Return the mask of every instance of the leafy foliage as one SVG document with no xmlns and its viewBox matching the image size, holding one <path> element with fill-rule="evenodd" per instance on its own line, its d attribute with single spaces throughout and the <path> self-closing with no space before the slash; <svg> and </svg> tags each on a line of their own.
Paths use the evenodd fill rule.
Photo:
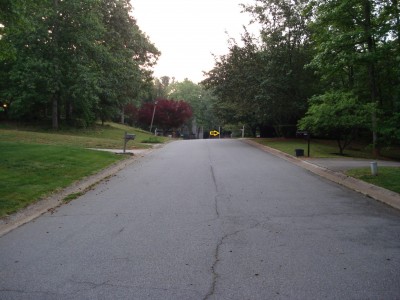
<svg viewBox="0 0 400 300">
<path fill-rule="evenodd" d="M 138 119 L 144 128 L 150 125 L 153 118 L 154 126 L 166 132 L 173 129 L 177 129 L 180 127 L 192 117 L 192 110 L 189 104 L 183 101 L 177 101 L 166 99 L 157 99 L 156 102 L 158 103 L 145 103 L 139 110 L 138 115 Z M 154 120 L 153 117 L 153 112 L 154 114 Z"/>
<path fill-rule="evenodd" d="M 135 125 L 138 118 L 138 108 L 134 105 L 130 103 L 124 107 L 124 113 L 126 117 L 126 122 L 130 125 L 132 126 Z"/>
<path fill-rule="evenodd" d="M 337 138 L 338 129 L 332 131 L 337 112 L 344 118 L 350 114 L 340 110 L 340 106 L 346 107 L 364 120 L 370 119 L 371 143 L 377 151 L 381 146 L 400 142 L 398 127 L 400 108 L 400 70 L 399 66 L 400 40 L 400 8 L 398 0 L 305 0 L 291 1 L 269 0 L 254 0 L 254 4 L 242 6 L 245 12 L 251 13 L 253 20 L 261 25 L 260 39 L 253 38 L 245 30 L 240 45 L 234 41 L 230 41 L 228 53 L 216 58 L 214 68 L 206 73 L 204 85 L 212 91 L 217 98 L 214 105 L 218 117 L 226 123 L 246 124 L 252 128 L 254 133 L 257 127 L 261 130 L 261 136 L 266 136 L 262 129 L 273 129 L 277 135 L 286 135 L 282 129 L 297 123 L 307 113 L 301 124 L 310 126 L 320 133 Z M 341 129 L 341 140 L 346 140 L 350 136 Z M 312 126 L 311 118 L 321 123 L 316 130 L 316 123 Z M 350 123 L 342 120 L 348 128 Z M 328 113 L 322 118 L 322 111 Z M 329 105 L 334 106 L 329 111 Z"/>
<path fill-rule="evenodd" d="M 369 105 L 360 103 L 354 95 L 344 92 L 335 92 L 331 91 L 321 95 L 315 96 L 310 99 L 310 106 L 304 118 L 299 121 L 299 129 L 306 130 L 315 135 L 323 136 L 324 135 L 336 139 L 342 156 L 344 150 L 354 139 L 359 129 L 370 127 L 369 111 L 373 108 Z"/>
<path fill-rule="evenodd" d="M 397 1 L 348 0 L 344 1 L 331 0 L 327 1 L 317 1 L 315 8 L 315 20 L 312 25 L 313 37 L 316 53 L 309 66 L 321 75 L 322 83 L 326 86 L 337 91 L 345 90 L 350 92 L 366 103 L 370 103 L 378 108 L 369 112 L 372 120 L 372 143 L 376 149 L 382 144 L 395 141 L 387 138 L 387 133 L 391 131 L 391 125 L 399 112 L 400 102 L 399 95 L 400 75 L 398 66 L 400 49 L 399 36 L 399 6 Z"/>
<path fill-rule="evenodd" d="M 242 37 L 242 47 L 233 41 L 230 45 L 228 54 L 216 59 L 215 67 L 206 74 L 207 78 L 203 83 L 209 88 L 213 89 L 215 94 L 218 98 L 216 107 L 220 108 L 218 112 L 220 118 L 228 122 L 245 123 L 253 129 L 260 128 L 262 137 L 266 135 L 265 129 L 269 128 L 269 135 L 273 126 L 276 133 L 280 135 L 284 134 L 280 129 L 285 125 L 294 125 L 306 110 L 307 98 L 311 96 L 314 90 L 314 79 L 312 73 L 303 67 L 311 60 L 311 52 L 309 44 L 309 34 L 305 25 L 309 16 L 303 13 L 305 0 L 292 3 L 285 1 L 264 0 L 243 8 L 248 12 L 262 25 L 261 40 L 257 41 L 246 30 Z"/>
<path fill-rule="evenodd" d="M 210 130 L 215 126 L 217 122 L 214 113 L 214 104 L 215 98 L 210 91 L 205 89 L 202 85 L 196 84 L 186 78 L 183 82 L 174 82 L 168 86 L 168 97 L 175 100 L 182 100 L 188 103 L 191 107 L 193 111 L 193 116 L 192 125 L 197 128 L 197 133 L 199 133 L 202 127 L 206 131 Z"/>
<path fill-rule="evenodd" d="M 52 119 L 53 128 L 57 129 L 61 118 L 73 124 L 89 125 L 98 117 L 104 122 L 134 98 L 149 80 L 151 74 L 150 68 L 155 62 L 159 54 L 156 48 L 140 30 L 134 18 L 130 15 L 131 7 L 128 0 L 108 0 L 104 1 L 90 0 L 71 0 L 67 1 L 53 0 L 42 0 L 30 2 L 16 0 L 5 2 L 6 12 L 1 14 L 0 24 L 4 25 L 0 47 L 9 49 L 8 54 L 0 57 L 0 76 L 9 84 L 0 86 L 0 96 L 10 100 L 10 117 L 22 119 Z"/>
</svg>

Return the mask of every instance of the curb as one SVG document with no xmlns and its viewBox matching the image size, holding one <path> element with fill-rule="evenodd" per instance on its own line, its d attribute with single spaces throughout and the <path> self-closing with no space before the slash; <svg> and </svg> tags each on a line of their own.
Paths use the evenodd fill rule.
<svg viewBox="0 0 400 300">
<path fill-rule="evenodd" d="M 47 212 L 53 213 L 57 207 L 60 207 L 64 202 L 63 200 L 69 195 L 79 193 L 84 193 L 95 185 L 112 176 L 137 160 L 137 158 L 141 157 L 153 151 L 153 148 L 143 153 L 138 156 L 130 156 L 124 160 L 113 164 L 97 173 L 90 176 L 86 177 L 59 191 L 57 191 L 51 195 L 9 216 L 0 218 L 0 237 L 21 226 L 37 218 Z"/>
<path fill-rule="evenodd" d="M 368 183 L 346 175 L 340 172 L 336 172 L 326 168 L 322 167 L 292 156 L 276 149 L 269 147 L 247 139 L 243 139 L 242 141 L 255 147 L 263 151 L 283 159 L 303 168 L 317 175 L 355 191 L 400 210 L 400 194 Z"/>
</svg>

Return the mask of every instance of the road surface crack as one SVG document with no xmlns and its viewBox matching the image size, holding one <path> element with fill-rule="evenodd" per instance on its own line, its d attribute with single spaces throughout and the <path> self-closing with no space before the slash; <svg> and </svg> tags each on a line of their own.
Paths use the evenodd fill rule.
<svg viewBox="0 0 400 300">
<path fill-rule="evenodd" d="M 206 300 L 208 299 L 215 294 L 215 291 L 219 275 L 216 270 L 218 264 L 220 260 L 220 248 L 223 244 L 225 239 L 229 237 L 238 233 L 239 232 L 236 232 L 231 234 L 227 234 L 221 238 L 217 244 L 214 254 L 214 261 L 211 267 L 212 275 L 212 283 L 210 288 L 208 292 L 204 298 L 202 299 Z"/>
<path fill-rule="evenodd" d="M 210 151 L 210 149 L 207 144 L 208 153 L 208 157 L 210 165 L 210 171 L 214 187 L 215 193 L 214 200 L 215 212 L 217 216 L 218 219 L 220 215 L 218 204 L 218 198 L 220 197 L 219 193 L 220 195 L 218 184 L 216 178 L 215 172 L 213 167 L 212 158 Z"/>
<path fill-rule="evenodd" d="M 216 269 L 221 259 L 221 252 L 220 250 L 222 245 L 224 244 L 225 240 L 247 230 L 251 230 L 260 226 L 260 223 L 257 221 L 252 225 L 248 228 L 244 228 L 236 231 L 232 233 L 225 234 L 218 242 L 214 253 L 214 261 L 211 267 L 212 277 L 212 283 L 210 288 L 208 292 L 203 299 L 204 300 L 210 299 L 215 293 L 218 280 L 220 276 L 219 275 Z"/>
<path fill-rule="evenodd" d="M 216 194 L 214 198 L 215 213 L 216 213 L 218 219 L 220 215 L 218 205 L 218 201 L 219 195 L 218 190 L 218 186 L 215 175 L 214 170 L 212 165 L 210 165 L 210 169 L 214 185 Z"/>
</svg>

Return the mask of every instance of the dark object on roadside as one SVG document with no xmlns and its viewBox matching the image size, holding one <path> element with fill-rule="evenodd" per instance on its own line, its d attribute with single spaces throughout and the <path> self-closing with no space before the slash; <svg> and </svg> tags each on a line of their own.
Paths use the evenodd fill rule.
<svg viewBox="0 0 400 300">
<path fill-rule="evenodd" d="M 296 157 L 304 156 L 304 149 L 295 149 L 295 153 Z"/>
<path fill-rule="evenodd" d="M 126 153 L 126 145 L 129 140 L 134 140 L 135 138 L 135 134 L 129 134 L 126 132 L 125 131 L 124 140 L 124 146 L 123 153 Z"/>
</svg>

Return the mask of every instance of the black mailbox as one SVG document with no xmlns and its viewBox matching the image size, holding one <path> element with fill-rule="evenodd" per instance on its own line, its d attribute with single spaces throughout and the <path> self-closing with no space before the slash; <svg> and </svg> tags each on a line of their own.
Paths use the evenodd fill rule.
<svg viewBox="0 0 400 300">
<path fill-rule="evenodd" d="M 296 137 L 302 137 L 307 138 L 309 135 L 310 134 L 306 131 L 297 131 L 296 133 Z"/>
<path fill-rule="evenodd" d="M 126 145 L 129 140 L 134 140 L 135 138 L 135 134 L 129 134 L 126 132 L 125 131 L 124 140 L 124 148 L 123 153 L 127 152 L 126 151 Z"/>
<path fill-rule="evenodd" d="M 311 134 L 307 131 L 300 131 L 300 130 L 296 132 L 296 137 L 302 137 L 307 140 L 307 146 L 308 144 L 307 151 L 307 156 L 310 157 L 310 142 Z M 304 156 L 304 150 L 302 149 L 295 149 L 295 153 L 297 157 L 300 156 Z"/>
<path fill-rule="evenodd" d="M 125 140 L 134 140 L 135 138 L 135 134 L 125 134 Z"/>
</svg>

